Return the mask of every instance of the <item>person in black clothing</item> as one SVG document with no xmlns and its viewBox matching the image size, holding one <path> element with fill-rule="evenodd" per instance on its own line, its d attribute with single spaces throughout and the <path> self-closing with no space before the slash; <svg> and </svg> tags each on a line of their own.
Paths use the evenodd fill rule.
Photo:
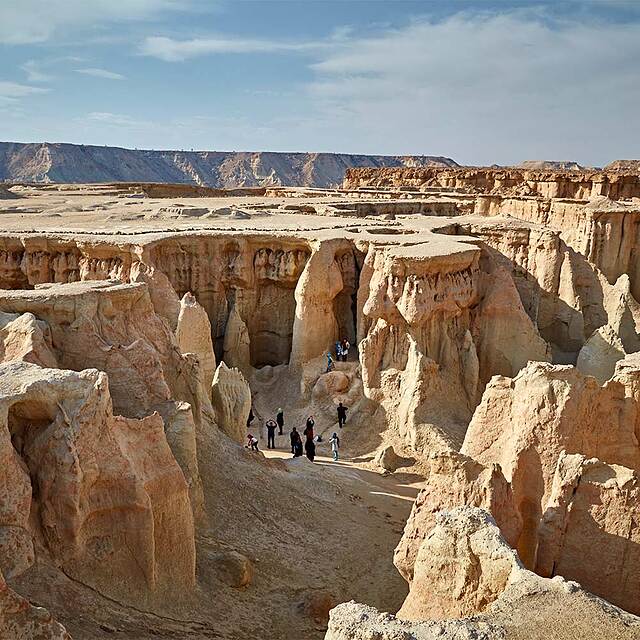
<svg viewBox="0 0 640 640">
<path fill-rule="evenodd" d="M 277 425 L 274 420 L 271 419 L 266 422 L 267 433 L 268 437 L 268 449 L 275 449 L 275 432 Z"/>
<path fill-rule="evenodd" d="M 279 408 L 277 412 L 276 419 L 279 429 L 279 435 L 283 435 L 284 417 L 283 409 Z"/>
<path fill-rule="evenodd" d="M 301 457 L 303 454 L 303 447 L 302 440 L 299 433 L 294 446 L 293 458 L 294 457 Z"/>
<path fill-rule="evenodd" d="M 290 433 L 291 451 L 295 456 L 296 450 L 295 452 L 296 444 L 297 442 L 301 440 L 300 435 L 296 428 L 294 426 L 291 432 Z"/>
<path fill-rule="evenodd" d="M 313 418 L 313 416 L 309 416 L 307 419 L 305 428 L 303 433 L 307 438 L 313 440 L 314 434 L 314 428 L 315 422 Z"/>
<path fill-rule="evenodd" d="M 307 458 L 313 463 L 315 456 L 315 451 L 316 449 L 315 444 L 312 438 L 307 437 L 305 444 L 305 450 Z"/>
<path fill-rule="evenodd" d="M 342 428 L 346 422 L 347 408 L 340 402 L 337 408 L 337 411 L 339 427 Z"/>
</svg>

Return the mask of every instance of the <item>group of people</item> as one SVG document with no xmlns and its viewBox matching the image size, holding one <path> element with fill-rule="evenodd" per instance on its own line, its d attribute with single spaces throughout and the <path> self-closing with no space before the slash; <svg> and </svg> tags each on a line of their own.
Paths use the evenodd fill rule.
<svg viewBox="0 0 640 640">
<path fill-rule="evenodd" d="M 307 458 L 313 462 L 316 454 L 316 442 L 321 442 L 321 436 L 314 434 L 315 421 L 313 416 L 309 416 L 306 421 L 302 436 L 295 426 L 290 433 L 291 452 L 294 458 L 302 456 L 304 451 Z M 283 409 L 279 408 L 276 414 L 276 420 L 270 419 L 265 423 L 267 430 L 267 449 L 275 449 L 275 442 L 276 428 L 279 434 L 283 436 L 283 428 L 285 423 Z M 340 438 L 335 431 L 329 440 L 334 461 L 338 461 L 339 456 Z M 337 408 L 338 424 L 341 429 L 346 422 L 347 409 L 341 401 Z M 258 444 L 258 438 L 251 433 L 247 433 L 247 447 L 254 451 L 259 451 Z M 251 409 L 247 421 L 248 428 L 254 418 L 253 412 Z M 303 435 L 305 440 L 303 445 Z"/>
<path fill-rule="evenodd" d="M 351 345 L 346 337 L 341 340 L 336 341 L 335 345 L 336 361 L 346 362 L 348 358 L 349 352 Z M 333 370 L 334 366 L 334 361 L 331 352 L 327 352 L 327 367 L 326 371 L 328 372 Z"/>
</svg>

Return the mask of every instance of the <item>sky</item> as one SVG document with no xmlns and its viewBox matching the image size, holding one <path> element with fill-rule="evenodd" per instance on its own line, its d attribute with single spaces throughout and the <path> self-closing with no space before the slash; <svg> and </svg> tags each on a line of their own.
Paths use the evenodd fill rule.
<svg viewBox="0 0 640 640">
<path fill-rule="evenodd" d="M 640 0 L 554 0 L 550 2 L 435 0 L 0 0 L 0 141 L 65 142 L 153 149 L 312 151 L 402 155 L 406 154 L 445 155 L 463 164 L 510 164 L 529 159 L 568 160 L 599 167 L 615 159 L 640 158 Z"/>
</svg>

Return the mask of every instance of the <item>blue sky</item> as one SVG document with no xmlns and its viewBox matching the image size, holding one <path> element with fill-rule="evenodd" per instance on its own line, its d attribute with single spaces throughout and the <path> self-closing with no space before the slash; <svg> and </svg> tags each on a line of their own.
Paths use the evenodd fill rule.
<svg viewBox="0 0 640 640">
<path fill-rule="evenodd" d="M 493 1 L 315 0 L 0 0 L 0 139 L 114 145 L 127 147 L 226 150 L 321 151 L 362 153 L 446 155 L 469 164 L 512 163 L 527 159 L 558 159 L 600 165 L 617 158 L 640 158 L 640 0 L 560 0 L 550 3 Z"/>
</svg>

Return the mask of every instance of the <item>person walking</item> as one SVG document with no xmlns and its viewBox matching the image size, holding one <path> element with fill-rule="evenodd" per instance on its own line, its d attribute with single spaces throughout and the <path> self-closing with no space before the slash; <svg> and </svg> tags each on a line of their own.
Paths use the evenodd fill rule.
<svg viewBox="0 0 640 640">
<path fill-rule="evenodd" d="M 335 431 L 329 441 L 330 442 L 334 461 L 338 461 L 338 452 L 340 444 L 340 439 Z"/>
<path fill-rule="evenodd" d="M 279 429 L 279 435 L 283 435 L 284 419 L 284 415 L 283 410 L 282 408 L 278 408 L 276 416 L 276 421 L 278 425 Z"/>
<path fill-rule="evenodd" d="M 266 423 L 267 432 L 268 440 L 268 446 L 267 444 L 268 449 L 275 449 L 275 433 L 277 426 L 276 422 L 270 418 Z"/>
<path fill-rule="evenodd" d="M 336 359 L 338 362 L 341 358 L 342 352 L 342 346 L 340 341 L 338 339 L 335 344 Z"/>
<path fill-rule="evenodd" d="M 343 362 L 346 362 L 347 360 L 350 347 L 350 344 L 346 337 L 342 339 L 341 350 L 341 358 Z"/>
<path fill-rule="evenodd" d="M 348 409 L 344 406 L 342 402 L 339 402 L 339 405 L 337 407 L 337 412 L 339 428 L 342 428 L 346 422 L 347 412 Z"/>
<path fill-rule="evenodd" d="M 333 359 L 330 352 L 327 352 L 326 356 L 327 358 L 327 363 L 326 374 L 334 369 L 334 364 Z"/>
</svg>

